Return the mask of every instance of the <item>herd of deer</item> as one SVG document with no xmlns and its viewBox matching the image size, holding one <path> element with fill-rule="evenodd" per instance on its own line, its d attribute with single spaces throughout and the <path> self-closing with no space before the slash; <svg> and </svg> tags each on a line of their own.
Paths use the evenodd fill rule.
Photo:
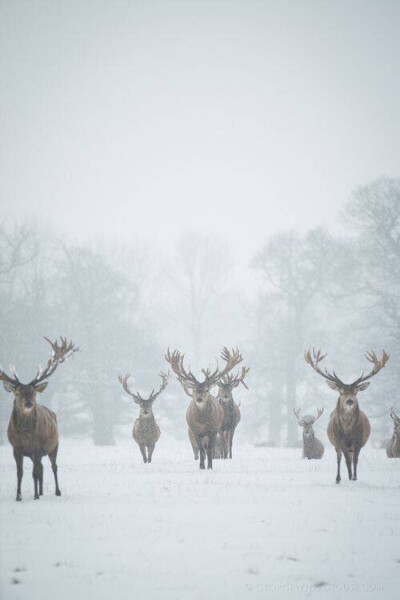
<svg viewBox="0 0 400 600">
<path fill-rule="evenodd" d="M 205 460 L 207 456 L 207 468 L 212 469 L 213 458 L 232 458 L 232 445 L 235 429 L 240 420 L 240 411 L 232 396 L 233 389 L 242 384 L 247 388 L 245 381 L 249 368 L 244 367 L 235 376 L 231 372 L 243 359 L 237 348 L 230 351 L 224 347 L 221 356 L 226 365 L 221 371 L 217 363 L 215 370 L 201 369 L 205 380 L 199 381 L 184 365 L 184 355 L 177 350 L 172 352 L 168 349 L 165 357 L 187 395 L 191 397 L 186 416 L 189 437 L 196 461 L 200 457 L 200 469 L 205 469 Z M 61 336 L 60 342 L 47 340 L 52 348 L 45 368 L 39 367 L 33 380 L 26 384 L 21 383 L 14 367 L 10 367 L 11 377 L 0 366 L 0 378 L 6 390 L 14 394 L 14 406 L 8 426 L 8 437 L 12 446 L 17 468 L 17 501 L 21 500 L 21 485 L 23 474 L 23 457 L 30 457 L 33 463 L 34 498 L 38 499 L 43 493 L 43 471 L 42 458 L 48 454 L 51 463 L 55 481 L 55 494 L 60 497 L 57 473 L 58 432 L 56 414 L 46 407 L 36 403 L 36 394 L 44 391 L 47 386 L 47 380 L 59 366 L 79 349 Z M 357 394 L 369 386 L 369 379 L 378 373 L 388 361 L 389 356 L 384 350 L 380 359 L 372 352 L 365 355 L 374 366 L 366 376 L 362 375 L 350 384 L 343 383 L 336 375 L 320 368 L 320 363 L 327 356 L 316 350 L 305 352 L 305 360 L 317 373 L 326 379 L 329 387 L 339 393 L 336 409 L 331 413 L 327 434 L 337 453 L 337 483 L 341 481 L 340 468 L 342 453 L 345 457 L 349 478 L 356 481 L 358 457 L 370 434 L 370 424 L 368 418 L 359 408 Z M 134 393 L 129 384 L 130 375 L 119 376 L 119 380 L 124 389 L 140 407 L 140 415 L 134 424 L 132 434 L 139 447 L 145 464 L 151 462 L 154 449 L 161 433 L 152 410 L 153 403 L 168 385 L 169 374 L 159 373 L 162 381 L 159 392 L 152 391 L 148 398 L 143 398 L 139 392 Z M 310 459 L 320 459 L 324 454 L 324 445 L 314 436 L 313 423 L 322 415 L 322 408 L 315 417 L 300 417 L 300 410 L 294 411 L 299 424 L 303 427 L 303 456 Z M 387 448 L 387 455 L 391 458 L 400 457 L 400 419 L 392 409 L 390 415 L 394 422 L 394 432 Z M 214 387 L 218 387 L 217 398 L 211 393 Z"/>
</svg>

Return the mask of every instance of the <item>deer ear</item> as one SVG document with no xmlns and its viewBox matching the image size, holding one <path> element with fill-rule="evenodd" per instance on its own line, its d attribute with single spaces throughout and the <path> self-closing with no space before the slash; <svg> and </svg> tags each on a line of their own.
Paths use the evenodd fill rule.
<svg viewBox="0 0 400 600">
<path fill-rule="evenodd" d="M 340 389 L 334 382 L 328 381 L 326 382 L 329 387 L 334 390 L 339 392 L 340 390 Z"/>
<path fill-rule="evenodd" d="M 15 386 L 8 382 L 4 381 L 3 380 L 3 385 L 6 391 L 12 393 L 10 392 L 14 392 L 15 388 Z"/>
<path fill-rule="evenodd" d="M 364 383 L 363 383 L 357 386 L 357 390 L 360 391 L 362 391 L 366 389 L 370 384 L 370 382 L 366 382 Z"/>
<path fill-rule="evenodd" d="M 35 386 L 35 391 L 41 393 L 45 390 L 48 384 L 48 382 L 44 382 Z"/>
</svg>

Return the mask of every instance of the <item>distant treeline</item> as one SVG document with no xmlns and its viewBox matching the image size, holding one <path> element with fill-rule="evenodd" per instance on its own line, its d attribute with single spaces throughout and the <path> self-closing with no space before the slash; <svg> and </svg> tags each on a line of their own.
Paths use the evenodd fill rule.
<svg viewBox="0 0 400 600">
<path fill-rule="evenodd" d="M 140 243 L 120 244 L 103 241 L 72 243 L 43 225 L 4 218 L 0 226 L 0 361 L 5 368 L 10 362 L 16 365 L 22 380 L 32 378 L 39 363 L 46 360 L 47 347 L 41 336 L 66 336 L 82 349 L 66 367 L 54 376 L 42 402 L 56 411 L 62 435 L 91 436 L 96 444 L 112 444 L 129 427 L 137 410 L 123 394 L 116 375 L 130 372 L 139 389 L 155 387 L 158 371 L 166 366 L 163 358 L 167 345 L 185 352 L 194 369 L 209 365 L 224 345 L 238 346 L 250 371 L 248 378 L 249 391 L 241 390 L 242 420 L 239 428 L 249 441 L 293 445 L 300 438 L 292 408 L 301 406 L 303 414 L 325 404 L 327 409 L 318 424 L 321 430 L 336 402 L 335 394 L 306 368 L 302 352 L 311 345 L 329 352 L 325 362 L 346 381 L 367 367 L 363 352 L 385 348 L 392 355 L 384 370 L 358 400 L 372 422 L 372 443 L 378 443 L 391 432 L 390 407 L 400 407 L 400 179 L 381 178 L 356 190 L 340 215 L 338 234 L 319 227 L 301 235 L 294 231 L 279 233 L 269 239 L 247 266 L 254 277 L 259 276 L 259 286 L 251 298 L 243 293 L 243 277 L 250 279 L 238 266 L 239 258 L 246 250 L 195 232 L 183 233 L 172 256 Z M 186 438 L 185 413 L 187 399 L 177 385 L 170 385 L 156 409 L 161 427 L 176 436 Z M 9 395 L 0 391 L 0 432 L 3 443 L 11 407 Z"/>
</svg>

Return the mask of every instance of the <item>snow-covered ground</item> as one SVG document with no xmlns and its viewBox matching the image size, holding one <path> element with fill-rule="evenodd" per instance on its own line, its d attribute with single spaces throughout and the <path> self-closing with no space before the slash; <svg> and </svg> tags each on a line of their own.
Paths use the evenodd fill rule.
<svg viewBox="0 0 400 600">
<path fill-rule="evenodd" d="M 348 482 L 344 476 L 341 486 L 335 485 L 335 454 L 329 447 L 321 461 L 300 460 L 300 450 L 257 448 L 237 443 L 233 461 L 215 461 L 213 471 L 200 471 L 188 443 L 178 443 L 163 434 L 156 449 L 152 465 L 142 464 L 137 446 L 128 441 L 114 447 L 95 447 L 88 443 L 62 440 L 58 462 L 62 498 L 55 497 L 52 473 L 45 458 L 45 496 L 34 502 L 30 462 L 26 458 L 22 503 L 15 502 L 16 473 L 11 447 L 0 447 L 1 490 L 0 597 L 5 600 L 124 599 L 202 599 L 301 598 L 318 597 L 326 599 L 359 598 L 396 599 L 400 597 L 400 460 L 388 460 L 383 450 L 364 449 L 360 457 L 358 482 Z"/>
</svg>

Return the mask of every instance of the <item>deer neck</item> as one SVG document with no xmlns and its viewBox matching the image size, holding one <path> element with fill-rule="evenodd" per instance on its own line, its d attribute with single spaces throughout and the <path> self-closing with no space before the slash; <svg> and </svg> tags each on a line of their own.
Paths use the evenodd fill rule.
<svg viewBox="0 0 400 600">
<path fill-rule="evenodd" d="M 12 416 L 13 422 L 17 430 L 23 432 L 27 432 L 31 431 L 35 428 L 37 420 L 37 406 L 34 406 L 29 413 L 24 413 L 20 411 L 14 405 Z"/>
</svg>

